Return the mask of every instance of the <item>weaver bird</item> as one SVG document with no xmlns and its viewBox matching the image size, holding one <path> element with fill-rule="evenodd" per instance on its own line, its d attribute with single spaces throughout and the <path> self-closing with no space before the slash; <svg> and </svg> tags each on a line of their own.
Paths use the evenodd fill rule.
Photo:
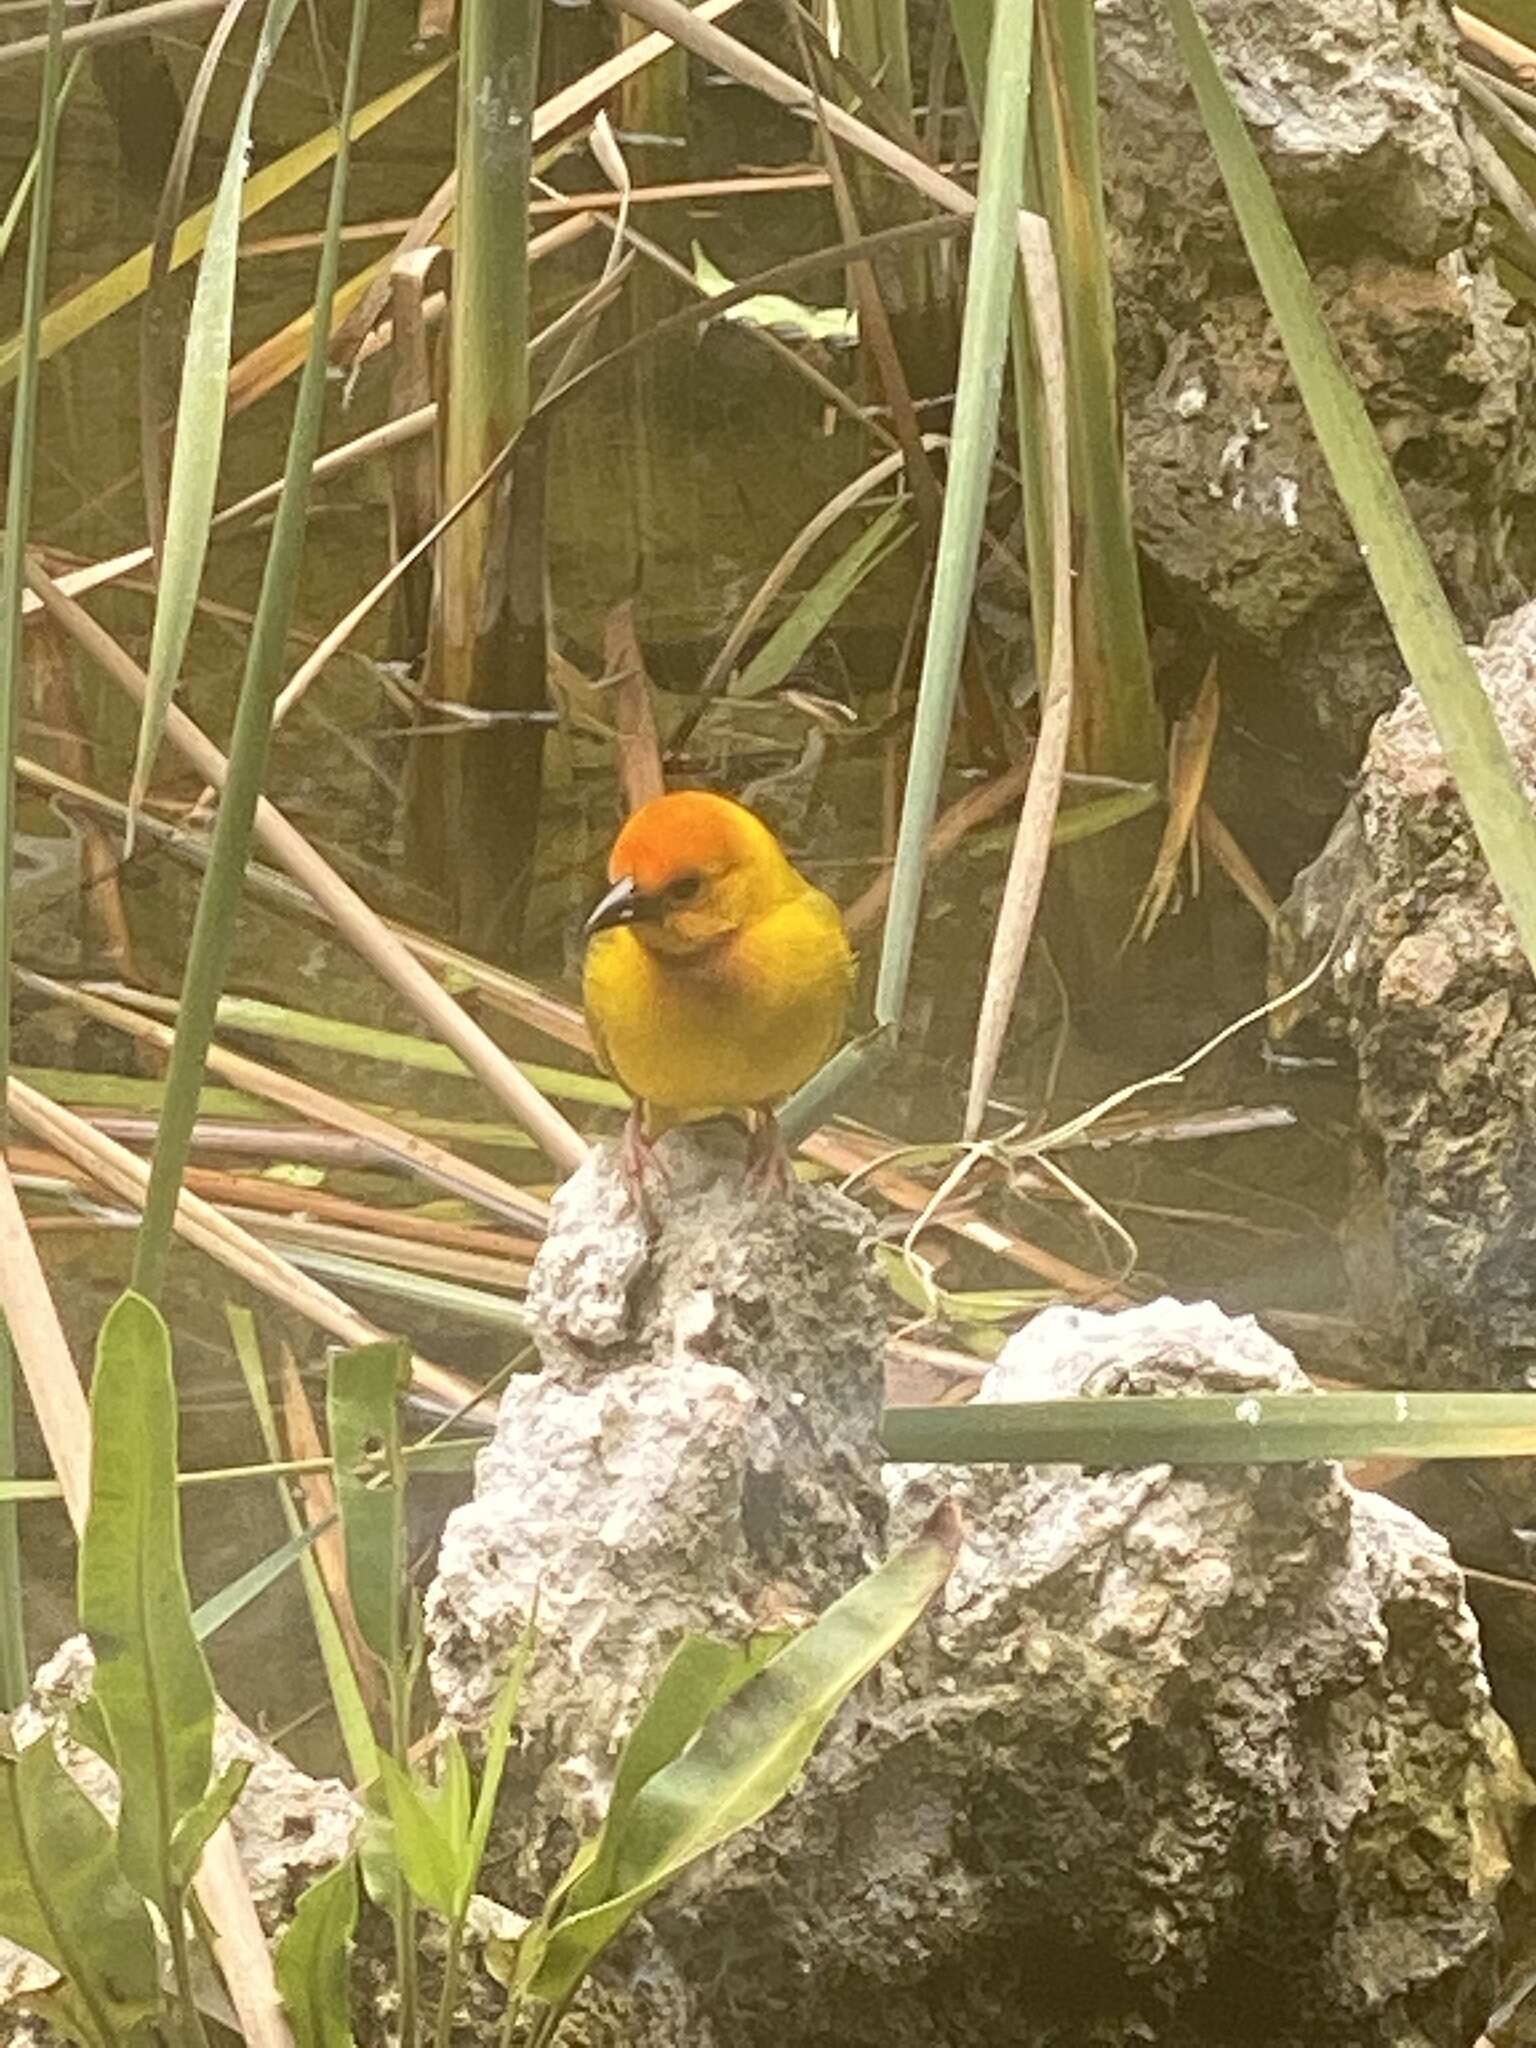
<svg viewBox="0 0 1536 2048">
<path fill-rule="evenodd" d="M 615 841 L 607 867 L 610 887 L 587 920 L 583 999 L 599 1062 L 634 1098 L 622 1152 L 626 1174 L 638 1195 L 651 1141 L 672 1125 L 725 1112 L 746 1112 L 753 1132 L 751 1160 L 755 1177 L 785 1189 L 792 1173 L 775 1117 L 776 1107 L 816 1070 L 841 1037 L 853 976 L 853 956 L 836 905 L 795 870 L 769 828 L 747 808 L 719 794 L 686 789 L 654 798 L 631 815 Z"/>
</svg>

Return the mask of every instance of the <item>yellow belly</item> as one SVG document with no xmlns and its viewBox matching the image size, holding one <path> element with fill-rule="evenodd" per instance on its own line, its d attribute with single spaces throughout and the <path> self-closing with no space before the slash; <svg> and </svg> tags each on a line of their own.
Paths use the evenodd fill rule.
<svg viewBox="0 0 1536 2048">
<path fill-rule="evenodd" d="M 819 892 L 808 890 L 695 961 L 653 954 L 630 926 L 596 933 L 587 951 L 583 989 L 587 1011 L 603 1061 L 636 1099 L 686 1116 L 780 1102 L 807 1079 L 835 1047 L 843 1030 L 853 971 L 852 955 L 835 906 Z"/>
</svg>

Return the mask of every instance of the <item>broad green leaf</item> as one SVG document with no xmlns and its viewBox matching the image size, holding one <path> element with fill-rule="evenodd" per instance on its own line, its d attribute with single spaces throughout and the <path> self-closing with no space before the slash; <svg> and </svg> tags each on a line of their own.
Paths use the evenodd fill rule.
<svg viewBox="0 0 1536 2048">
<path fill-rule="evenodd" d="M 461 1868 L 467 1851 L 472 1807 L 470 1770 L 461 1739 L 456 1730 L 451 1730 L 440 1744 L 437 1757 L 438 1776 L 435 1782 L 422 1784 L 423 1793 L 436 1819 L 444 1839 L 451 1844 Z"/>
<path fill-rule="evenodd" d="M 91 1397 L 93 1433 L 92 1499 L 79 1557 L 79 1608 L 96 1660 L 95 1691 L 109 1730 L 122 1789 L 119 1843 L 124 1872 L 164 1913 L 170 1907 L 172 1841 L 181 1822 L 197 1808 L 208 1788 L 212 1763 L 213 1685 L 194 1632 L 182 1556 L 176 1474 L 178 1422 L 169 1333 L 154 1307 L 129 1292 L 111 1310 L 101 1330 Z"/>
<path fill-rule="evenodd" d="M 709 1716 L 691 1743 L 640 1785 L 616 1834 L 607 1899 L 561 1919 L 527 1946 L 527 1989 L 556 2004 L 568 1997 L 601 1951 L 668 1880 L 707 1851 L 760 1819 L 788 1793 L 833 1714 L 855 1687 L 913 1626 L 947 1578 L 961 1538 L 958 1513 L 946 1502 L 919 1536 L 851 1590 Z"/>
<path fill-rule="evenodd" d="M 297 2048 L 355 2048 L 350 2015 L 349 1957 L 358 1911 L 356 1860 L 349 1858 L 311 1886 L 300 1896 L 292 1921 L 276 1947 L 275 1964 L 277 1980 Z"/>
<path fill-rule="evenodd" d="M 376 1750 L 372 1777 L 362 1788 L 364 1815 L 357 1846 L 359 1873 L 368 1899 L 382 1911 L 393 1914 L 397 1904 L 400 1873 L 393 1820 L 376 1761 L 383 1752 Z"/>
<path fill-rule="evenodd" d="M 332 1359 L 328 1388 L 328 1419 L 352 1603 L 362 1637 L 389 1672 L 397 1670 L 402 1656 L 406 1585 L 404 1499 L 405 1469 L 401 1453 L 398 1402 L 409 1377 L 409 1352 L 403 1344 L 388 1340 L 340 1352 Z"/>
<path fill-rule="evenodd" d="M 45 360 L 140 297 L 149 284 L 152 251 L 146 246 L 99 278 L 59 300 L 43 321 L 41 352 Z M 250 177 L 243 188 L 241 218 L 248 221 L 333 159 L 339 138 L 332 127 L 316 135 Z M 353 139 L 364 136 L 413 99 L 447 69 L 446 59 L 420 70 L 360 108 L 350 126 Z M 204 248 L 212 207 L 204 207 L 183 221 L 172 244 L 171 269 L 182 267 Z M 0 390 L 15 379 L 21 355 L 21 339 L 15 336 L 0 346 Z"/>
<path fill-rule="evenodd" d="M 154 2013 L 159 2003 L 159 1960 L 154 1932 L 143 1901 L 122 1875 L 110 1825 L 60 1765 L 50 1737 L 44 1737 L 13 1759 L 0 1759 L 0 1932 L 62 1971 L 76 2011 L 85 2015 L 96 2041 L 110 2043 Z"/>
<path fill-rule="evenodd" d="M 231 1761 L 209 1787 L 203 1798 L 178 1826 L 172 1843 L 172 1867 L 176 1882 L 184 1886 L 191 1881 L 207 1843 L 217 1829 L 228 1817 L 244 1789 L 253 1767 L 251 1759 L 242 1757 Z"/>
<path fill-rule="evenodd" d="M 813 643 L 868 575 L 909 538 L 915 529 L 910 511 L 899 503 L 878 514 L 799 600 L 729 686 L 728 696 L 741 699 L 765 693 L 783 682 Z"/>
<path fill-rule="evenodd" d="M 1073 1398 L 1021 1403 L 974 1403 L 961 1407 L 887 1407 L 880 1436 L 887 1457 L 897 1461 L 1024 1464 L 1055 1463 L 1132 1468 L 1151 1464 L 1244 1465 L 1331 1460 L 1529 1457 L 1536 1455 L 1536 1394 L 1278 1393 L 1264 1391 L 1245 1395 L 1155 1395 L 1097 1399 Z"/>
<path fill-rule="evenodd" d="M 608 1810 L 589 1862 L 567 1894 L 565 1911 L 576 1912 L 602 1901 L 610 1892 L 614 1859 L 636 1797 L 653 1776 L 682 1753 L 710 1716 L 783 1647 L 782 1637 L 757 1635 L 740 1645 L 696 1635 L 683 1640 L 663 1671 L 654 1692 L 621 1750 Z"/>
<path fill-rule="evenodd" d="M 782 294 L 764 293 L 739 301 L 725 310 L 721 317 L 728 321 L 766 329 L 784 338 L 823 342 L 833 346 L 852 347 L 857 344 L 859 332 L 858 312 L 843 307 L 824 308 L 809 306 Z M 733 290 L 735 284 L 716 267 L 696 241 L 692 245 L 694 282 L 710 297 L 718 297 Z"/>
<path fill-rule="evenodd" d="M 246 180 L 255 104 L 298 1 L 270 0 L 232 128 L 219 185 L 207 217 L 206 238 L 186 334 L 145 695 L 128 798 L 129 837 L 155 761 L 194 618 L 215 503 L 223 441 L 239 252 L 242 197 Z"/>
<path fill-rule="evenodd" d="M 89 1695 L 71 1706 L 67 1719 L 68 1731 L 71 1737 L 93 1751 L 110 1765 L 114 1762 L 110 1732 L 95 1696 Z"/>
<path fill-rule="evenodd" d="M 388 1753 L 380 1750 L 378 1758 L 379 1773 L 392 1824 L 395 1860 L 413 1894 L 445 1918 L 453 1917 L 460 1890 L 461 1846 L 446 1835 L 443 1815 L 422 1785 Z"/>
<path fill-rule="evenodd" d="M 1320 307 L 1316 293 L 1250 137 L 1224 84 L 1198 12 L 1191 0 L 1163 0 L 1247 249 L 1321 449 L 1409 673 L 1419 689 L 1489 868 L 1510 913 L 1528 959 L 1536 964 L 1536 824 L 1496 717 L 1392 468 Z"/>
</svg>

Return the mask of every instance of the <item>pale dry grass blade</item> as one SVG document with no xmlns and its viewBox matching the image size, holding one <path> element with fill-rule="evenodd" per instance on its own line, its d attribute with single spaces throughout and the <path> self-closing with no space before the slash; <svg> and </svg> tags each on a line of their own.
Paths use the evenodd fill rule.
<svg viewBox="0 0 1536 2048">
<path fill-rule="evenodd" d="M 604 636 L 605 686 L 611 694 L 620 781 L 626 808 L 632 811 L 665 792 L 665 782 L 650 683 L 636 629 L 633 598 L 624 599 L 609 611 Z"/>
<path fill-rule="evenodd" d="M 320 1577 L 340 1631 L 351 1667 L 371 1712 L 381 1715 L 387 1703 L 381 1666 L 367 1649 L 354 1613 L 347 1581 L 344 1539 L 339 1520 L 334 1477 L 324 1466 L 329 1456 L 315 1421 L 304 1382 L 291 1349 L 285 1343 L 279 1353 L 280 1412 L 290 1458 L 316 1467 L 299 1475 L 299 1487 L 306 1524 L 320 1530 L 312 1549 Z"/>
<path fill-rule="evenodd" d="M 221 13 L 227 0 L 149 0 L 149 4 L 115 13 L 63 30 L 62 46 L 67 51 L 83 47 L 97 48 Z M 0 67 L 12 65 L 46 54 L 47 35 L 35 35 L 0 44 Z"/>
<path fill-rule="evenodd" d="M 988 782 L 965 792 L 940 814 L 927 840 L 927 859 L 930 866 L 956 849 L 968 834 L 1007 809 L 1027 788 L 1032 767 L 1032 755 Z M 878 925 L 888 906 L 892 885 L 892 870 L 888 865 L 845 911 L 844 922 L 850 934 L 856 937 Z"/>
<path fill-rule="evenodd" d="M 783 551 L 739 615 L 699 686 L 698 697 L 708 700 L 725 687 L 750 638 L 807 555 L 843 516 L 906 467 L 905 451 L 898 450 L 871 465 L 818 508 Z M 945 446 L 945 436 L 935 434 L 921 436 L 925 450 Z"/>
<path fill-rule="evenodd" d="M 1465 40 L 1518 78 L 1527 82 L 1536 82 L 1536 51 L 1510 34 L 1494 26 L 1472 11 L 1454 5 L 1451 11 L 1458 31 Z"/>
<path fill-rule="evenodd" d="M 1168 814 L 1152 870 L 1133 917 L 1129 937 L 1148 941 L 1165 911 L 1176 887 L 1179 867 L 1196 829 L 1220 715 L 1220 695 L 1216 659 L 1210 661 L 1193 706 L 1176 724 L 1169 742 Z"/>
<path fill-rule="evenodd" d="M 345 939 L 463 1059 L 558 1166 L 572 1171 L 588 1149 L 579 1133 L 527 1080 L 494 1040 L 454 1001 L 393 932 L 268 799 L 257 803 L 255 834 L 279 865 L 312 896 Z M 28 581 L 66 632 L 137 701 L 143 702 L 145 675 L 112 637 L 33 564 Z M 205 779 L 222 788 L 227 760 L 185 713 L 170 705 L 166 735 Z"/>
<path fill-rule="evenodd" d="M 997 1072 L 1035 924 L 1054 833 L 1072 729 L 1074 690 L 1073 594 L 1073 528 L 1067 423 L 1068 392 L 1059 279 L 1049 231 L 1038 218 L 1020 217 L 1019 244 L 1042 391 L 1041 414 L 1045 423 L 1052 560 L 1052 597 L 1049 671 L 1042 694 L 1039 730 L 1001 902 L 981 1006 L 967 1095 L 963 1135 L 969 1140 L 979 1134 Z"/>
<path fill-rule="evenodd" d="M 16 1193 L 8 1164 L 0 1157 L 0 1303 L 55 1475 L 58 1479 L 73 1528 L 80 1531 L 89 1505 L 91 1436 L 89 1410 L 83 1387 Z"/>
<path fill-rule="evenodd" d="M 536 1198 L 475 1163 L 306 1082 L 215 1044 L 209 1049 L 208 1068 L 246 1093 L 270 1101 L 313 1123 L 344 1133 L 447 1191 L 540 1232 L 547 1223 L 548 1207 Z M 24 983 L 168 1053 L 175 1033 L 165 1024 L 105 997 L 25 972 Z"/>
<path fill-rule="evenodd" d="M 328 479 L 431 433 L 436 415 L 435 405 L 430 405 L 402 418 L 391 420 L 318 457 L 312 471 L 316 481 Z M 152 553 L 145 545 L 104 560 L 70 568 L 54 579 L 61 595 L 75 598 L 130 576 L 152 564 Z M 214 529 L 232 526 L 270 510 L 282 493 L 281 479 L 263 486 L 215 514 L 211 524 Z M 28 590 L 23 597 L 23 617 L 33 617 L 43 612 L 43 601 L 34 590 Z"/>
<path fill-rule="evenodd" d="M 1278 920 L 1280 907 L 1238 841 L 1207 802 L 1201 804 L 1198 820 L 1200 839 L 1206 849 L 1267 927 L 1273 930 Z"/>
<path fill-rule="evenodd" d="M 950 1232 L 971 1245 L 1016 1266 L 1070 1296 L 1107 1308 L 1129 1306 L 1129 1299 L 1109 1281 L 989 1221 L 967 1205 L 934 1208 L 934 1190 L 896 1165 L 881 1163 L 900 1148 L 862 1133 L 825 1127 L 803 1140 L 799 1148 L 806 1156 L 846 1176 L 867 1179 L 892 1206 L 912 1216 L 928 1216 L 931 1226 Z"/>
<path fill-rule="evenodd" d="M 737 38 L 714 26 L 703 10 L 691 11 L 678 0 L 620 0 L 622 10 L 779 104 L 815 116 L 818 98 L 813 88 L 781 69 Z M 958 182 L 840 108 L 823 101 L 821 111 L 827 130 L 900 178 L 946 212 L 968 219 L 976 212 L 976 197 Z"/>
</svg>

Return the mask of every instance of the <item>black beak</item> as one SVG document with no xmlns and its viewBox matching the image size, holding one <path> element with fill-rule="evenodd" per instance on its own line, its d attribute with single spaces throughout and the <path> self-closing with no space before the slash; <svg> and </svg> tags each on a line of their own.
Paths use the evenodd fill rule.
<svg viewBox="0 0 1536 2048">
<path fill-rule="evenodd" d="M 593 909 L 583 928 L 583 936 L 588 939 L 601 930 L 655 919 L 659 913 L 659 905 L 656 899 L 639 890 L 632 876 L 625 876 L 613 885 Z"/>
</svg>

